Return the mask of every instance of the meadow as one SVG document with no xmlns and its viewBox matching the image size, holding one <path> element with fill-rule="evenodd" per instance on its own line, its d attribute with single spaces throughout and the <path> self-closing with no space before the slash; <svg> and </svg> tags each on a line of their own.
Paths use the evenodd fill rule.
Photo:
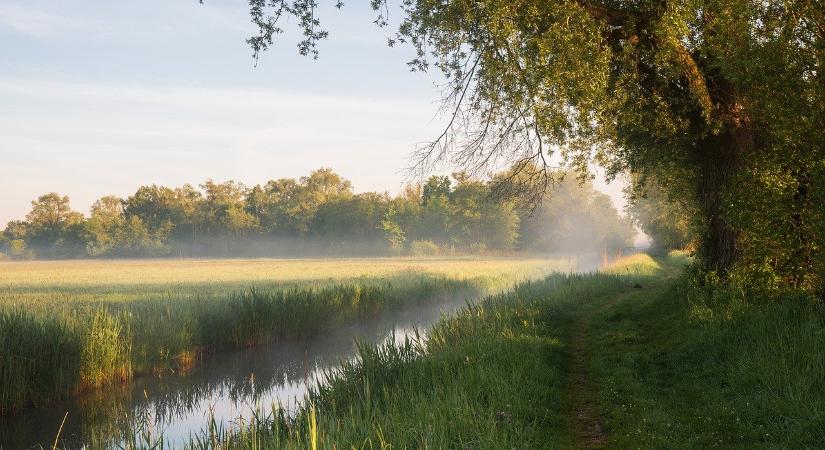
<svg viewBox="0 0 825 450">
<path fill-rule="evenodd" d="M 248 347 L 277 341 L 310 337 L 325 330 L 377 316 L 393 309 L 459 298 L 470 298 L 507 288 L 518 281 L 570 269 L 571 260 L 458 258 L 448 259 L 376 258 L 372 259 L 275 260 L 115 260 L 10 262 L 0 263 L 0 410 L 47 403 L 54 399 L 117 382 L 125 382 L 137 374 L 163 374 L 188 369 L 200 356 L 219 349 Z"/>
</svg>

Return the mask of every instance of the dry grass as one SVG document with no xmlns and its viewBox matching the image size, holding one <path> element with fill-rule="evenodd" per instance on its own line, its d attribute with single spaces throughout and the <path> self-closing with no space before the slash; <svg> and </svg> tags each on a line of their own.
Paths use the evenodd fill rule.
<svg viewBox="0 0 825 450">
<path fill-rule="evenodd" d="M 253 287 L 268 288 L 285 285 L 308 284 L 315 286 L 325 282 L 335 282 L 363 278 L 383 278 L 409 272 L 445 277 L 458 280 L 485 279 L 501 288 L 509 287 L 514 280 L 535 278 L 551 272 L 569 270 L 570 263 L 567 259 L 453 258 L 351 258 L 347 259 L 273 259 L 99 260 L 0 262 L 0 305 L 10 303 L 31 305 L 46 302 L 110 302 L 164 298 L 168 299 L 218 296 Z"/>
</svg>

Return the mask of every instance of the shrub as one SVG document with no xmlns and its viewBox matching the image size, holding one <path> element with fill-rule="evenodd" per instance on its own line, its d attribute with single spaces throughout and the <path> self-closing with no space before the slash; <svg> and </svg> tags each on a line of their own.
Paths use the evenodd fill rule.
<svg viewBox="0 0 825 450">
<path fill-rule="evenodd" d="M 21 239 L 16 239 L 9 242 L 9 256 L 15 259 L 34 259 L 35 255 L 33 251 L 27 248 L 26 242 Z"/>
<path fill-rule="evenodd" d="M 476 243 L 471 244 L 469 249 L 472 254 L 477 254 L 481 255 L 487 253 L 487 247 L 485 243 L 481 242 L 476 242 Z"/>
<path fill-rule="evenodd" d="M 428 240 L 416 240 L 411 243 L 410 249 L 410 253 L 414 256 L 435 256 L 439 255 L 440 251 L 439 246 L 432 241 Z"/>
</svg>

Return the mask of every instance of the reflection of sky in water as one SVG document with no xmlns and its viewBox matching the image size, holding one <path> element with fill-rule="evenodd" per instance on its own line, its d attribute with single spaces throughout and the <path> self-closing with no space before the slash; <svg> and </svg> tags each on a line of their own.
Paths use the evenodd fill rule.
<svg viewBox="0 0 825 450">
<path fill-rule="evenodd" d="M 316 367 L 307 380 L 291 381 L 287 379 L 251 396 L 237 396 L 222 388 L 210 391 L 209 397 L 198 400 L 190 409 L 176 412 L 160 419 L 156 416 L 158 429 L 165 435 L 165 444 L 179 447 L 188 442 L 191 434 L 196 434 L 207 426 L 207 422 L 213 418 L 219 426 L 225 429 L 235 428 L 250 423 L 255 413 L 269 414 L 273 406 L 289 411 L 295 411 L 300 401 L 308 391 L 308 386 L 315 383 L 323 373 L 323 368 Z"/>
<path fill-rule="evenodd" d="M 381 320 L 336 330 L 316 339 L 228 352 L 211 355 L 186 374 L 161 377 L 138 377 L 125 386 L 118 386 L 69 399 L 43 408 L 34 408 L 0 417 L 0 449 L 51 447 L 65 412 L 70 412 L 60 438 L 65 448 L 81 448 L 92 440 L 116 443 L 122 428 L 149 423 L 154 437 L 163 431 L 166 447 L 178 447 L 208 427 L 211 413 L 219 426 L 228 429 L 250 421 L 255 411 L 261 411 L 265 416 L 271 412 L 273 404 L 289 412 L 294 412 L 310 386 L 324 379 L 325 372 L 336 367 L 341 361 L 354 358 L 357 351 L 354 341 L 379 342 L 391 339 L 398 343 L 433 323 L 443 313 L 452 311 L 465 305 L 463 299 L 454 302 L 394 313 Z"/>
</svg>

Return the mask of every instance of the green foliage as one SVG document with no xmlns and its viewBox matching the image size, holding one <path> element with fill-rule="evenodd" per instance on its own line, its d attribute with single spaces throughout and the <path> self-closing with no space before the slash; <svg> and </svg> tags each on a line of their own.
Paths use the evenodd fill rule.
<svg viewBox="0 0 825 450">
<path fill-rule="evenodd" d="M 431 199 L 439 197 L 448 197 L 451 191 L 451 181 L 449 177 L 443 176 L 431 176 L 423 186 L 422 189 L 422 203 L 426 206 Z"/>
<path fill-rule="evenodd" d="M 28 249 L 25 241 L 21 239 L 13 239 L 8 242 L 8 248 L 9 254 L 12 258 L 17 259 L 33 259 L 35 255 L 33 251 Z"/>
<path fill-rule="evenodd" d="M 652 240 L 651 251 L 663 255 L 672 250 L 696 247 L 702 224 L 695 223 L 700 216 L 696 206 L 685 201 L 689 196 L 677 196 L 673 195 L 682 180 L 675 176 L 669 176 L 665 181 L 655 177 L 648 177 L 643 181 L 636 176 L 625 190 L 629 201 L 627 207 L 627 211 L 636 223 Z M 682 184 L 682 189 L 688 189 Z"/>
<path fill-rule="evenodd" d="M 664 249 L 691 243 L 704 270 L 743 287 L 758 286 L 762 293 L 781 290 L 822 291 L 825 269 L 822 189 L 825 184 L 825 148 L 821 137 L 825 124 L 825 92 L 822 63 L 825 58 L 825 11 L 820 2 L 780 0 L 595 1 L 403 0 L 403 16 L 390 45 L 403 41 L 416 51 L 409 65 L 414 70 L 438 69 L 446 79 L 447 126 L 434 142 L 421 148 L 414 167 L 426 169 L 448 162 L 478 174 L 507 162 L 520 167 L 540 165 L 542 189 L 556 180 L 546 174 L 552 160 L 586 178 L 591 163 L 603 164 L 613 176 L 625 172 L 644 184 L 632 208 Z M 300 45 L 302 53 L 317 56 L 317 41 L 327 36 L 316 13 L 317 2 L 254 0 L 250 15 L 261 33 L 248 41 L 257 55 L 271 45 L 282 21 L 293 15 L 305 38 Z M 377 24 L 386 25 L 390 9 L 386 0 L 371 1 L 378 15 Z M 427 205 L 431 194 L 445 190 L 435 178 L 426 190 Z"/>
<path fill-rule="evenodd" d="M 410 248 L 410 254 L 414 256 L 436 256 L 440 254 L 441 250 L 437 244 L 432 241 L 420 240 L 416 240 L 411 243 Z"/>
<path fill-rule="evenodd" d="M 32 208 L 26 217 L 25 234 L 26 246 L 36 252 L 39 256 L 52 257 L 65 257 L 80 256 L 84 254 L 83 237 L 83 215 L 70 209 L 68 196 L 61 197 L 56 193 L 50 193 L 40 196 L 37 200 L 32 202 Z M 19 233 L 15 229 L 14 233 Z"/>
<path fill-rule="evenodd" d="M 604 195 L 597 194 L 590 184 L 568 184 L 557 194 L 547 198 L 548 205 L 535 217 L 512 201 L 494 195 L 495 182 L 476 181 L 461 172 L 450 177 L 432 177 L 422 186 L 409 186 L 397 197 L 372 192 L 353 194 L 350 182 L 328 169 L 320 169 L 300 179 L 273 180 L 250 188 L 233 181 L 218 183 L 208 179 L 198 190 L 188 185 L 175 189 L 162 186 L 142 186 L 125 200 L 112 196 L 104 197 L 93 203 L 89 219 L 68 209 L 68 198 L 50 194 L 36 201 L 28 221 L 11 221 L 4 232 L 0 247 L 13 258 L 22 259 L 41 255 L 52 258 L 89 256 L 96 257 L 216 256 L 375 255 L 417 253 L 420 249 L 408 248 L 415 241 L 431 241 L 438 247 L 461 253 L 509 252 L 520 246 L 535 251 L 568 251 L 585 240 L 578 237 L 585 232 L 595 233 L 586 240 L 598 244 L 584 249 L 588 251 L 618 248 L 628 244 L 631 232 Z M 566 233 L 547 234 L 547 226 L 556 227 L 570 214 Z M 569 234 L 577 229 L 580 235 L 574 239 Z M 545 246 L 534 246 L 541 239 Z"/>
<path fill-rule="evenodd" d="M 380 228 L 385 234 L 387 240 L 393 253 L 397 255 L 401 253 L 404 247 L 406 240 L 406 234 L 398 223 L 397 220 L 398 212 L 394 205 L 390 204 L 388 209 L 380 223 Z"/>
</svg>

